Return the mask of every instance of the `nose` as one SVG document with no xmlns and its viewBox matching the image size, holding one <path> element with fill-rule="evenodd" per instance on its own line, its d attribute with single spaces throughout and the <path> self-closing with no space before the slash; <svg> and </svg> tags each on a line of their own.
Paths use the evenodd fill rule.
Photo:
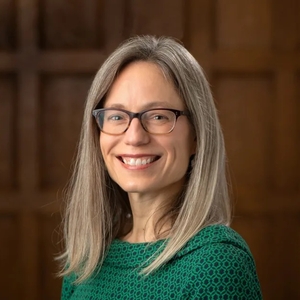
<svg viewBox="0 0 300 300">
<path fill-rule="evenodd" d="M 138 118 L 133 118 L 127 130 L 124 134 L 124 138 L 125 142 L 127 145 L 138 146 L 143 145 L 149 143 L 150 139 L 150 138 L 149 134 L 145 131 L 140 122 Z"/>
</svg>

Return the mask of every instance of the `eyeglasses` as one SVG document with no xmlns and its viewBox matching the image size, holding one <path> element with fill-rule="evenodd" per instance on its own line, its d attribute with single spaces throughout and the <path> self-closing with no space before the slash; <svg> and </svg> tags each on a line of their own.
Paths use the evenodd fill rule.
<svg viewBox="0 0 300 300">
<path fill-rule="evenodd" d="M 135 113 L 121 109 L 107 108 L 102 109 L 97 109 L 93 111 L 93 115 L 95 118 L 99 128 L 103 132 L 112 135 L 119 135 L 127 131 L 131 123 L 134 118 L 138 118 L 144 130 L 149 133 L 154 134 L 166 134 L 172 132 L 176 124 L 178 117 L 182 115 L 188 116 L 190 114 L 186 111 L 182 111 L 173 109 L 163 108 L 157 108 L 141 111 L 143 112 Z"/>
</svg>

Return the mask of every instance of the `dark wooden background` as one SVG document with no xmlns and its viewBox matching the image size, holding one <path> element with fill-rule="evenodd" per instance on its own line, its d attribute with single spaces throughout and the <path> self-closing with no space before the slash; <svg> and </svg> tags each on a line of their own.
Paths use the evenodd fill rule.
<svg viewBox="0 0 300 300">
<path fill-rule="evenodd" d="M 104 59 L 123 39 L 136 34 L 170 35 L 182 40 L 204 68 L 210 80 L 219 111 L 225 135 L 234 191 L 235 215 L 233 226 L 248 242 L 254 255 L 265 299 L 300 299 L 300 212 L 299 193 L 300 145 L 299 141 L 300 125 L 300 1 L 294 0 L 113 0 L 0 0 L 0 287 L 0 299 L 25 299 L 36 300 L 59 299 L 61 280 L 54 278 L 57 266 L 53 259 L 60 249 L 58 230 L 60 216 L 62 189 L 66 183 L 79 132 L 85 99 L 92 79 Z"/>
</svg>

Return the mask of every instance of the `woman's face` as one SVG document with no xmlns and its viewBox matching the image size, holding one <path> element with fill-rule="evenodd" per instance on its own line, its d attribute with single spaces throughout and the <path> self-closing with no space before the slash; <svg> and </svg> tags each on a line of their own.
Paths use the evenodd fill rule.
<svg viewBox="0 0 300 300">
<path fill-rule="evenodd" d="M 167 195 L 179 192 L 182 188 L 191 155 L 195 153 L 196 144 L 195 137 L 192 127 L 186 116 L 179 116 L 173 132 L 161 135 L 150 134 L 145 131 L 137 118 L 133 119 L 127 131 L 120 135 L 111 135 L 100 132 L 100 148 L 110 176 L 125 192 L 154 195 L 163 193 Z M 164 76 L 161 70 L 157 65 L 147 62 L 135 62 L 127 66 L 116 79 L 104 103 L 104 108 L 121 108 L 135 113 L 152 108 L 168 108 L 180 110 L 185 110 L 184 104 L 173 86 Z"/>
</svg>

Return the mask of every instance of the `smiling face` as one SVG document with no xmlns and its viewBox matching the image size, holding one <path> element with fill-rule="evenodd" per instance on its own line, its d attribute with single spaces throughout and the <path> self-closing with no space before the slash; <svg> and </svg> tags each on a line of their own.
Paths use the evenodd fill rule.
<svg viewBox="0 0 300 300">
<path fill-rule="evenodd" d="M 134 193 L 154 195 L 160 194 L 171 195 L 180 191 L 185 181 L 185 177 L 191 155 L 195 153 L 196 142 L 192 127 L 186 116 L 180 116 L 173 131 L 167 134 L 159 135 L 150 134 L 145 131 L 137 118 L 133 119 L 127 131 L 119 135 L 111 135 L 100 132 L 100 147 L 109 175 L 123 190 L 129 193 Z M 156 64 L 145 62 L 135 62 L 128 65 L 115 80 L 104 102 L 104 108 L 121 108 L 135 113 L 152 108 L 168 108 L 180 110 L 185 110 L 184 104 L 170 81 L 165 78 L 160 68 Z"/>
</svg>

